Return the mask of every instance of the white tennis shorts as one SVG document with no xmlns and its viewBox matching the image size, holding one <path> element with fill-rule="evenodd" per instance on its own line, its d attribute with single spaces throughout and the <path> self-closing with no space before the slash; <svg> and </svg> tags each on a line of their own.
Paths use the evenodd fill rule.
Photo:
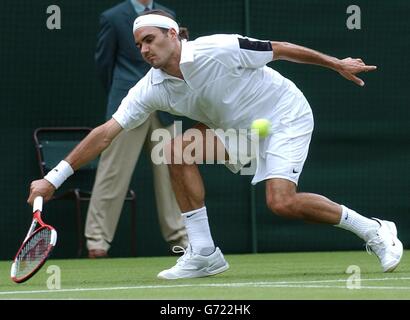
<svg viewBox="0 0 410 320">
<path fill-rule="evenodd" d="M 286 113 L 278 119 L 274 119 L 272 123 L 272 132 L 267 138 L 259 140 L 259 152 L 253 155 L 257 162 L 255 175 L 252 180 L 252 185 L 261 181 L 273 178 L 282 178 L 293 182 L 297 184 L 309 151 L 309 147 L 314 126 L 314 121 L 312 111 L 308 102 L 301 92 L 293 100 Z M 243 164 L 228 164 L 227 162 L 226 167 L 236 174 L 243 166 Z M 229 154 L 237 154 L 238 150 L 230 150 L 228 145 L 224 144 Z"/>
</svg>

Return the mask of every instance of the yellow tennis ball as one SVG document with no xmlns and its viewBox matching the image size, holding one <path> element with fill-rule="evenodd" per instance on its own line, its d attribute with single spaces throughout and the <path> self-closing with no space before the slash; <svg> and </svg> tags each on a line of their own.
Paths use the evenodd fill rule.
<svg viewBox="0 0 410 320">
<path fill-rule="evenodd" d="M 265 119 L 257 119 L 252 122 L 251 129 L 258 130 L 260 138 L 264 138 L 270 134 L 271 130 L 271 124 L 269 120 Z"/>
</svg>

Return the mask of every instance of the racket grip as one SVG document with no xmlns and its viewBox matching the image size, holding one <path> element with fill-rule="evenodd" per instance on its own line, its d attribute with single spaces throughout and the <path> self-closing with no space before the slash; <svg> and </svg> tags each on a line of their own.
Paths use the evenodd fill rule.
<svg viewBox="0 0 410 320">
<path fill-rule="evenodd" d="M 43 203 L 43 197 L 39 196 L 38 196 L 34 199 L 33 208 L 33 213 L 37 211 L 37 210 L 41 212 L 42 211 Z"/>
</svg>

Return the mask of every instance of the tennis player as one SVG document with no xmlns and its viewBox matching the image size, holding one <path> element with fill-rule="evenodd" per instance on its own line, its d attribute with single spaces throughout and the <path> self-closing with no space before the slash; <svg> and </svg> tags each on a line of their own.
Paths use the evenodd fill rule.
<svg viewBox="0 0 410 320">
<path fill-rule="evenodd" d="M 72 152 L 42 179 L 32 182 L 28 202 L 32 203 L 35 196 L 42 195 L 46 200 L 51 198 L 55 190 L 77 169 L 100 154 L 123 129 L 130 130 L 142 124 L 153 111 L 160 110 L 179 115 L 185 115 L 202 123 L 198 128 L 203 131 L 206 127 L 228 129 L 249 128 L 253 120 L 259 118 L 268 119 L 272 125 L 272 134 L 260 141 L 256 173 L 251 183 L 266 181 L 266 202 L 272 212 L 284 217 L 332 225 L 352 232 L 365 241 L 368 248 L 379 258 L 383 272 L 393 271 L 401 260 L 403 249 L 394 223 L 374 218 L 366 218 L 355 211 L 317 194 L 297 192 L 297 185 L 308 151 L 314 124 L 311 108 L 303 94 L 294 83 L 266 65 L 270 61 L 283 60 L 321 66 L 333 70 L 361 87 L 365 83 L 356 74 L 375 70 L 376 66 L 368 66 L 360 59 L 346 58 L 341 60 L 298 45 L 282 42 L 258 40 L 237 35 L 218 34 L 199 38 L 194 41 L 180 41 L 178 24 L 166 14 L 161 12 L 154 12 L 136 18 L 133 28 L 135 40 L 144 58 L 153 68 L 129 92 L 111 119 L 91 132 Z M 220 273 L 230 268 L 220 249 L 214 245 L 208 222 L 203 183 L 196 164 L 183 163 L 169 166 L 177 199 L 186 225 L 190 245 L 174 266 L 159 273 L 158 277 L 164 279 L 176 279 L 202 277 Z"/>
</svg>

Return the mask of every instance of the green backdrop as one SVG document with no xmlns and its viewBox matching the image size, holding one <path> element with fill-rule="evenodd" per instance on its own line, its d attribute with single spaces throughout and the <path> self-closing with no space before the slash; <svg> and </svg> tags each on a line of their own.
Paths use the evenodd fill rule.
<svg viewBox="0 0 410 320">
<path fill-rule="evenodd" d="M 361 30 L 348 30 L 346 9 L 352 2 L 341 0 L 255 0 L 251 1 L 237 0 L 162 0 L 161 3 L 175 9 L 182 25 L 190 27 L 191 38 L 216 33 L 239 33 L 262 39 L 293 42 L 339 57 L 362 57 L 367 63 L 377 65 L 379 71 L 363 75 L 367 86 L 359 88 L 332 71 L 317 67 L 281 62 L 271 64 L 274 68 L 294 81 L 310 101 L 315 117 L 315 130 L 309 156 L 300 181 L 300 190 L 321 193 L 366 215 L 387 218 L 397 222 L 399 235 L 406 247 L 410 242 L 410 107 L 408 71 L 410 63 L 407 57 L 410 47 L 410 1 L 367 0 L 354 2 L 361 8 L 362 21 Z M 82 0 L 46 1 L 2 0 L 0 6 L 0 85 L 2 130 L 1 187 L 0 259 L 12 259 L 31 221 L 30 208 L 26 203 L 30 181 L 39 177 L 32 136 L 33 130 L 40 126 L 96 126 L 104 120 L 105 97 L 95 72 L 93 60 L 99 13 L 120 1 L 108 0 Z M 265 203 L 263 182 L 251 194 L 250 177 L 234 175 L 220 165 L 201 167 L 207 189 L 207 205 L 212 232 L 216 242 L 226 253 L 321 250 L 363 249 L 362 241 L 345 231 L 328 226 L 310 225 L 277 217 L 268 212 Z M 144 155 L 139 162 L 131 186 L 137 193 L 137 254 L 141 256 L 166 255 L 168 249 L 159 232 L 148 156 Z M 74 213 L 74 204 L 70 202 L 56 202 L 46 205 L 47 219 L 57 228 L 60 235 L 54 257 L 73 257 L 76 251 Z M 110 255 L 125 256 L 129 254 L 129 210 L 125 207 Z M 59 5 L 62 13 L 62 29 L 51 31 L 46 28 L 47 8 L 51 4 Z M 93 178 L 86 178 L 78 183 L 91 188 Z M 252 199 L 256 203 L 252 212 Z"/>
</svg>

